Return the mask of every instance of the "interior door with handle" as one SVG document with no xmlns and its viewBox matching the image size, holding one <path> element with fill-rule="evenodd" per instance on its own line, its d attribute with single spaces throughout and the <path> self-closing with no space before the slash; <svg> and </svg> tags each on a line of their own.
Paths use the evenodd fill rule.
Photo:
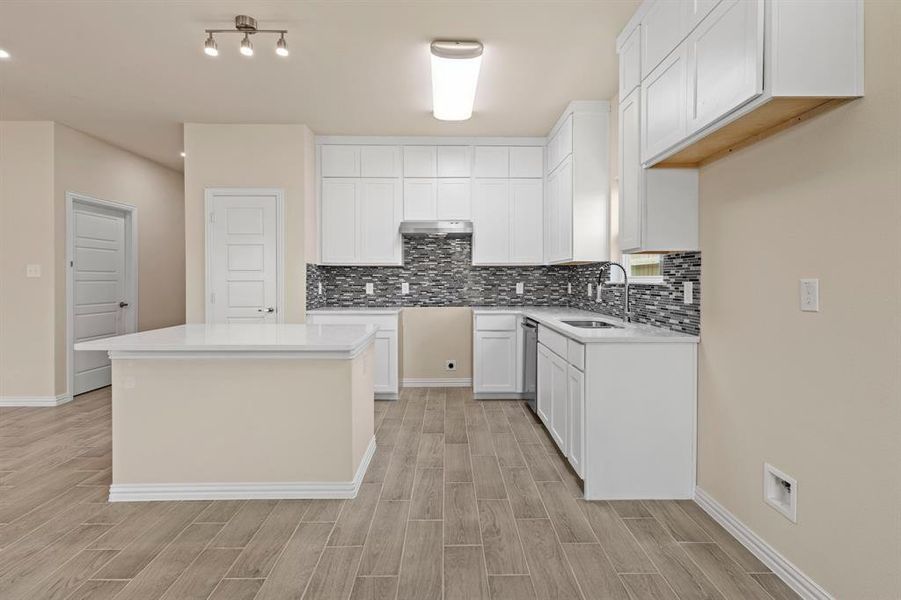
<svg viewBox="0 0 901 600">
<path fill-rule="evenodd" d="M 208 200 L 209 224 L 207 246 L 209 280 L 207 323 L 278 323 L 278 259 L 278 222 L 279 214 L 276 194 L 228 193 L 213 193 Z"/>
</svg>

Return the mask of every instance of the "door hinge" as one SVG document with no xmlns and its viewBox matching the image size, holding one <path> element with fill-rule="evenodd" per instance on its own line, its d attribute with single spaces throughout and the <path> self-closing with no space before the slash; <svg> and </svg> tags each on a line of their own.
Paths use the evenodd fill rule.
<svg viewBox="0 0 901 600">
<path fill-rule="evenodd" d="M 215 223 L 215 212 L 211 212 L 210 215 L 210 223 Z"/>
</svg>

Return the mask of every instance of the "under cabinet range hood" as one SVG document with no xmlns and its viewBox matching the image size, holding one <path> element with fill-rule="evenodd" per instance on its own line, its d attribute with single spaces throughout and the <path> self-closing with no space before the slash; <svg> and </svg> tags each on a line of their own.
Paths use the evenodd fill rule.
<svg viewBox="0 0 901 600">
<path fill-rule="evenodd" d="M 401 222 L 400 227 L 400 232 L 403 236 L 414 237 L 432 235 L 441 235 L 449 237 L 462 237 L 471 236 L 473 231 L 472 222 L 467 220 L 406 220 Z"/>
</svg>

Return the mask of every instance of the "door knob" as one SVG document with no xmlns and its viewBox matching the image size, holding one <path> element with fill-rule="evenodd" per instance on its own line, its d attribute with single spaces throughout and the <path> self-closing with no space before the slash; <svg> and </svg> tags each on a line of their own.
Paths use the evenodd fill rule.
<svg viewBox="0 0 901 600">
<path fill-rule="evenodd" d="M 259 307 L 258 312 L 265 313 L 274 313 L 276 308 L 272 307 L 268 307 L 266 308 L 260 308 Z"/>
<path fill-rule="evenodd" d="M 118 305 L 119 305 L 120 308 L 124 308 L 129 306 L 129 303 L 124 301 L 120 301 Z"/>
</svg>

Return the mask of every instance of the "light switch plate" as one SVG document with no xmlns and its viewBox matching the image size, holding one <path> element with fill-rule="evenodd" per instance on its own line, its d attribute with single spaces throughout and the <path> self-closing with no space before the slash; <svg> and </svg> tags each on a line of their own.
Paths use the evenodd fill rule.
<svg viewBox="0 0 901 600">
<path fill-rule="evenodd" d="M 683 283 L 683 303 L 687 305 L 693 304 L 693 282 L 687 281 Z"/>
<path fill-rule="evenodd" d="M 374 293 L 374 284 L 372 283 L 366 283 L 365 286 L 365 293 L 368 295 L 373 295 Z"/>
<path fill-rule="evenodd" d="M 409 283 L 407 282 L 402 282 L 401 285 L 401 292 L 404 296 L 405 295 L 409 294 Z"/>
<path fill-rule="evenodd" d="M 524 292 L 524 285 L 522 282 L 518 282 L 517 284 L 516 282 L 516 294 L 521 296 Z"/>
<path fill-rule="evenodd" d="M 26 267 L 26 278 L 41 278 L 41 264 L 27 264 Z"/>
<path fill-rule="evenodd" d="M 815 278 L 810 278 L 806 279 L 800 279 L 800 310 L 806 312 L 819 312 L 819 297 L 818 289 L 819 281 Z"/>
</svg>

